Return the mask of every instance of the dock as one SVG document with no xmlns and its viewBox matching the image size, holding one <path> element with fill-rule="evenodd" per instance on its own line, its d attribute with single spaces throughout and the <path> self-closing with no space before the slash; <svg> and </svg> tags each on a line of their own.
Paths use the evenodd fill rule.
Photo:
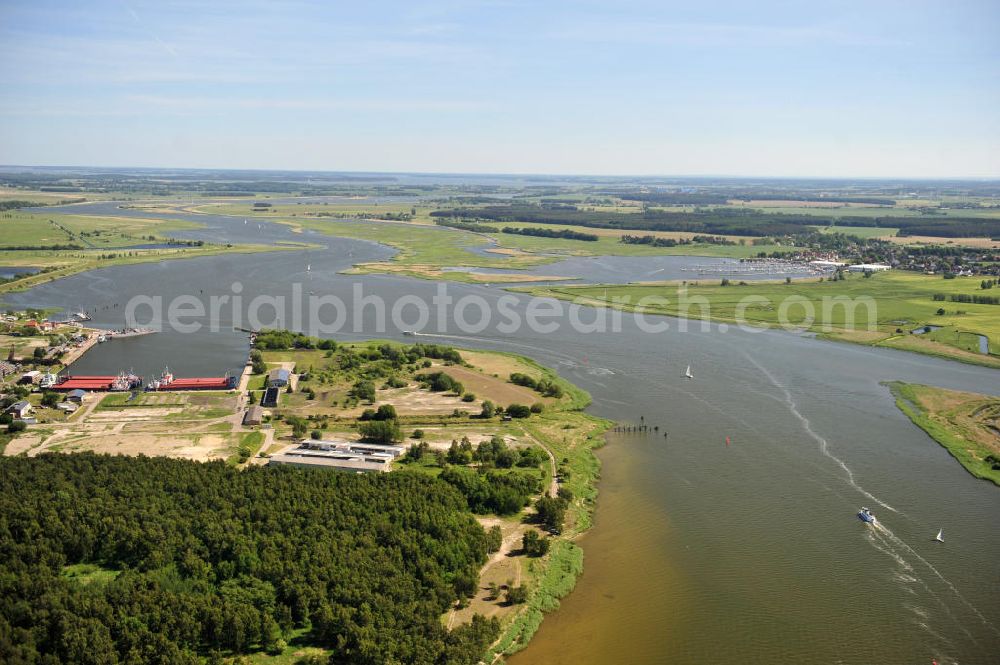
<svg viewBox="0 0 1000 665">
<path fill-rule="evenodd" d="M 160 383 L 153 390 L 160 391 L 199 390 L 229 390 L 236 387 L 236 381 L 237 377 L 223 376 L 225 377 L 205 377 L 175 378 L 171 381 L 166 383 Z"/>
</svg>

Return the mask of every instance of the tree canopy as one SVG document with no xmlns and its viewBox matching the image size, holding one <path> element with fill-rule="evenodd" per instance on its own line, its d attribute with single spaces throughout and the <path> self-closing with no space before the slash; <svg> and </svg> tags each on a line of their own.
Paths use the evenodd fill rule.
<svg viewBox="0 0 1000 665">
<path fill-rule="evenodd" d="M 467 510 L 466 499 L 445 482 L 414 473 L 356 475 L 306 469 L 254 467 L 239 471 L 220 463 L 200 463 L 163 458 L 129 458 L 82 454 L 0 459 L 0 661 L 12 663 L 197 663 L 213 652 L 240 654 L 271 648 L 293 629 L 304 630 L 310 643 L 331 649 L 330 663 L 475 663 L 498 633 L 496 622 L 480 619 L 448 633 L 439 618 L 469 588 L 486 556 L 486 535 Z M 82 565 L 94 574 L 73 576 Z"/>
</svg>

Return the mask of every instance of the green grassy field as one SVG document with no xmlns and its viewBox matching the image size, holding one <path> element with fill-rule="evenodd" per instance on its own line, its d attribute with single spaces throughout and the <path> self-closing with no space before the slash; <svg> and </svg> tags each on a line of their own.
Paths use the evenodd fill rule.
<svg viewBox="0 0 1000 665">
<path fill-rule="evenodd" d="M 281 653 L 272 654 L 262 651 L 243 656 L 240 661 L 254 665 L 298 665 L 304 663 L 314 663 L 326 662 L 334 651 L 306 644 L 306 638 L 309 631 L 304 628 L 292 630 Z"/>
<path fill-rule="evenodd" d="M 149 392 L 139 393 L 135 399 L 130 399 L 131 393 L 107 393 L 96 408 L 103 411 L 127 410 L 131 408 L 149 409 L 154 408 L 181 409 L 181 411 L 164 416 L 163 420 L 216 419 L 232 414 L 235 399 L 232 393 L 220 391 L 202 391 L 198 392 Z M 223 431 L 229 431 L 228 425 Z"/>
<path fill-rule="evenodd" d="M 89 249 L 117 248 L 152 242 L 161 242 L 169 238 L 169 232 L 197 228 L 199 224 L 187 221 L 57 214 L 31 213 L 15 210 L 0 213 L 0 247 L 45 246 L 74 244 Z"/>
<path fill-rule="evenodd" d="M 818 226 L 814 228 L 821 233 L 828 234 L 841 233 L 862 238 L 878 238 L 895 236 L 898 232 L 899 228 L 883 227 L 865 227 L 837 226 Z"/>
<path fill-rule="evenodd" d="M 681 284 L 524 287 L 515 290 L 573 300 L 579 298 L 597 304 L 610 303 L 615 299 L 623 299 L 622 307 L 633 310 L 642 298 L 660 298 L 641 307 L 646 312 L 772 327 L 779 325 L 783 313 L 788 324 L 826 334 L 834 339 L 906 349 L 1000 368 L 1000 306 L 934 301 L 934 294 L 980 294 L 978 279 L 945 280 L 940 277 L 894 271 L 865 278 L 853 273 L 844 281 L 793 280 L 790 285 L 783 282 L 751 282 L 745 286 L 721 286 L 717 280 L 689 282 L 685 291 L 679 291 Z M 926 335 L 910 335 L 909 331 L 928 324 L 943 326 L 942 330 Z M 989 355 L 978 353 L 978 333 L 989 337 Z M 850 308 L 836 302 L 839 297 L 853 300 Z M 849 314 L 854 316 L 854 331 L 848 329 Z M 868 297 L 875 307 L 871 310 L 864 304 Z M 815 321 L 806 320 L 809 312 L 814 312 Z M 679 296 L 686 292 L 687 304 Z"/>
<path fill-rule="evenodd" d="M 103 568 L 97 564 L 89 563 L 81 563 L 63 567 L 62 574 L 65 578 L 79 585 L 84 586 L 91 584 L 106 584 L 112 581 L 119 575 L 121 571 Z"/>
<path fill-rule="evenodd" d="M 984 395 L 954 391 L 922 385 L 894 382 L 888 384 L 896 400 L 897 406 L 918 426 L 945 448 L 973 475 L 1000 485 L 1000 469 L 995 468 L 989 457 L 1000 458 L 1000 437 L 997 433 L 997 426 L 1000 415 L 1000 398 Z"/>
</svg>

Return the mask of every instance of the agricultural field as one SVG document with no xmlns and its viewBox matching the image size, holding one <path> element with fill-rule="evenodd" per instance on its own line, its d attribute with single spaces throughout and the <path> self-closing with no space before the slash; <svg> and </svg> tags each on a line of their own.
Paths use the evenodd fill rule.
<svg viewBox="0 0 1000 665">
<path fill-rule="evenodd" d="M 995 200 L 989 199 L 968 207 L 948 207 L 946 203 L 970 203 L 959 197 L 952 197 L 949 201 L 924 199 L 920 200 L 904 199 L 896 200 L 895 205 L 873 205 L 860 203 L 782 200 L 755 200 L 747 201 L 731 200 L 725 207 L 744 210 L 751 209 L 767 212 L 779 212 L 792 215 L 810 215 L 826 217 L 833 219 L 840 217 L 916 217 L 925 216 L 930 210 L 935 215 L 961 217 L 1000 218 L 1000 208 Z"/>
<path fill-rule="evenodd" d="M 26 202 L 37 205 L 57 205 L 86 200 L 94 200 L 90 197 L 86 197 L 79 193 L 65 192 L 46 192 L 38 190 L 14 188 L 0 185 L 0 204 L 13 201 Z"/>
<path fill-rule="evenodd" d="M 813 227 L 818 231 L 825 234 L 840 233 L 866 239 L 883 239 L 902 246 L 925 246 L 934 245 L 957 246 L 979 249 L 1000 248 L 1000 239 L 994 239 L 987 237 L 972 237 L 946 238 L 934 236 L 916 236 L 910 235 L 902 236 L 898 235 L 900 229 L 893 227 L 878 227 L 838 226 L 834 225 Z"/>
</svg>

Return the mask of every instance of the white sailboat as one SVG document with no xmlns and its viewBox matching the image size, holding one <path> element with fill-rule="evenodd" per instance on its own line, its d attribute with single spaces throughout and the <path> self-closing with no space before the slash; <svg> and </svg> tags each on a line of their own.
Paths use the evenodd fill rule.
<svg viewBox="0 0 1000 665">
<path fill-rule="evenodd" d="M 245 217 L 244 222 L 245 225 L 249 224 L 248 223 L 248 221 Z"/>
<path fill-rule="evenodd" d="M 943 539 L 943 529 L 939 529 L 939 531 L 934 540 L 938 542 L 944 542 Z"/>
<path fill-rule="evenodd" d="M 307 269 L 307 272 L 311 271 L 311 264 L 307 264 L 306 271 Z"/>
<path fill-rule="evenodd" d="M 689 364 L 686 369 L 685 376 L 685 377 L 689 379 L 693 379 L 694 377 L 691 371 L 691 367 Z"/>
</svg>

